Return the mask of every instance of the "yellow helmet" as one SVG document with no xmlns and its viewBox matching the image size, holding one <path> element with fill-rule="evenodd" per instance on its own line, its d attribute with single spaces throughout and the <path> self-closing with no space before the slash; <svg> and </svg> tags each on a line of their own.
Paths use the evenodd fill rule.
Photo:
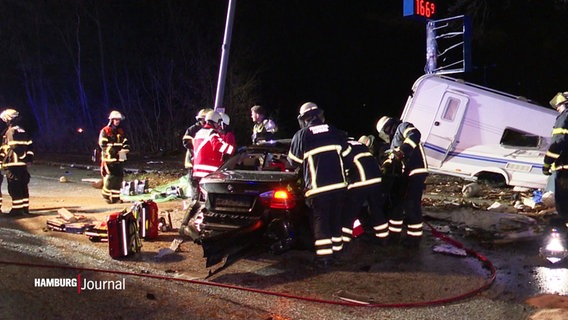
<svg viewBox="0 0 568 320">
<path fill-rule="evenodd" d="M 552 108 L 556 109 L 557 108 L 561 105 L 566 103 L 568 100 L 568 92 L 558 92 L 549 102 Z"/>
</svg>

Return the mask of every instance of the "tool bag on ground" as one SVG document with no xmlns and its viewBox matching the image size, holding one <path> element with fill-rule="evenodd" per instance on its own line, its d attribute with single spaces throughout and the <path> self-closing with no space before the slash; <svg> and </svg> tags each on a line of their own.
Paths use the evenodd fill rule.
<svg viewBox="0 0 568 320">
<path fill-rule="evenodd" d="M 145 240 L 149 240 L 157 238 L 158 234 L 159 225 L 158 216 L 158 206 L 154 201 L 150 200 L 140 201 L 135 202 L 131 209 L 131 211 L 138 222 L 139 233 L 139 237 Z"/>
<path fill-rule="evenodd" d="M 123 212 L 113 213 L 107 217 L 107 225 L 109 249 L 109 253 L 112 258 L 119 258 L 132 255 L 140 251 L 141 245 L 138 230 L 138 223 L 132 212 L 121 211 Z"/>
</svg>

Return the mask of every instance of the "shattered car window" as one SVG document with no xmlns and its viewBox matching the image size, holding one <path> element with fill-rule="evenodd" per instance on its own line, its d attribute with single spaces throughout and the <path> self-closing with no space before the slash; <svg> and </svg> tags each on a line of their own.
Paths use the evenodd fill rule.
<svg viewBox="0 0 568 320">
<path fill-rule="evenodd" d="M 243 152 L 243 153 L 230 159 L 223 165 L 222 169 L 231 170 L 260 171 L 291 172 L 295 169 L 289 165 L 285 153 L 276 152 Z"/>
</svg>

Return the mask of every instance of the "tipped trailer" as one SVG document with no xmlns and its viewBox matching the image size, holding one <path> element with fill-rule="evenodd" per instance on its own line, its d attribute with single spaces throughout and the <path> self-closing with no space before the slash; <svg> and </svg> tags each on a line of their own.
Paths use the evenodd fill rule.
<svg viewBox="0 0 568 320">
<path fill-rule="evenodd" d="M 552 127 L 558 114 L 555 110 L 541 106 L 524 98 L 445 76 L 429 74 L 421 77 L 414 83 L 411 94 L 408 98 L 400 119 L 413 123 L 421 132 L 429 169 L 433 172 L 458 176 L 470 180 L 481 178 L 498 179 L 508 185 L 542 189 L 546 186 L 548 177 L 542 174 L 543 159 L 551 140 Z"/>
</svg>

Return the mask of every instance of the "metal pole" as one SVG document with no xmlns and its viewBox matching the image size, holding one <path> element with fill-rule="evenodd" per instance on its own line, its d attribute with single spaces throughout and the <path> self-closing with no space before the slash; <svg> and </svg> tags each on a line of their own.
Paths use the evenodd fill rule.
<svg viewBox="0 0 568 320">
<path fill-rule="evenodd" d="M 229 52 L 231 40 L 233 19 L 234 15 L 234 9 L 236 4 L 236 0 L 229 0 L 225 31 L 223 42 L 220 66 L 217 87 L 214 110 L 220 109 L 223 103 L 224 87 L 229 56 Z"/>
</svg>

